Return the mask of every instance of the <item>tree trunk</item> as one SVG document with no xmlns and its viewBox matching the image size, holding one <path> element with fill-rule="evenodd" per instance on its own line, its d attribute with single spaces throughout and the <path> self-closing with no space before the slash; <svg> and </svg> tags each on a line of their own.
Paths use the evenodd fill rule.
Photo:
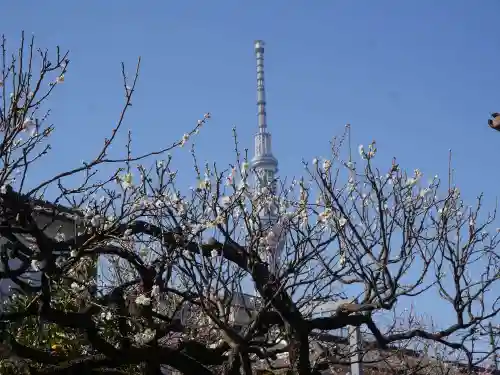
<svg viewBox="0 0 500 375">
<path fill-rule="evenodd" d="M 242 373 L 240 372 L 241 366 L 241 359 L 239 355 L 239 350 L 235 348 L 233 348 L 229 354 L 229 358 L 225 367 L 223 371 L 223 375 L 239 375 Z"/>
<path fill-rule="evenodd" d="M 309 340 L 308 333 L 304 332 L 300 332 L 294 331 L 289 336 L 289 358 L 290 364 L 288 372 L 287 370 L 287 375 L 311 375 L 311 368 L 309 354 Z"/>
</svg>

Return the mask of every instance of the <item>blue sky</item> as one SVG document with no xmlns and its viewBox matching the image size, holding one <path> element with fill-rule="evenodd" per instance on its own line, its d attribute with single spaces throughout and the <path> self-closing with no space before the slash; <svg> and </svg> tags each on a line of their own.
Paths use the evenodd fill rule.
<svg viewBox="0 0 500 375">
<path fill-rule="evenodd" d="M 378 1 L 279 1 L 164 1 L 132 2 L 108 0 L 104 1 L 25 1 L 9 2 L 3 5 L 2 29 L 14 49 L 22 29 L 35 35 L 39 46 L 49 48 L 59 45 L 70 50 L 71 65 L 66 80 L 51 100 L 52 120 L 57 128 L 54 140 L 54 151 L 42 168 L 32 175 L 40 179 L 49 172 L 61 171 L 91 157 L 117 120 L 123 99 L 119 62 L 125 61 L 131 74 L 137 57 L 142 56 L 142 72 L 133 104 L 124 129 L 132 129 L 135 140 L 134 149 L 138 152 L 161 147 L 179 138 L 208 110 L 214 117 L 196 140 L 200 159 L 225 163 L 233 161 L 232 126 L 236 124 L 241 145 L 252 148 L 252 137 L 256 127 L 256 90 L 253 40 L 266 40 L 266 79 L 268 120 L 282 176 L 302 174 L 300 160 L 328 154 L 330 137 L 341 134 L 346 123 L 352 123 L 354 144 L 377 141 L 381 166 L 389 165 L 393 155 L 409 171 L 419 167 L 427 176 L 446 175 L 449 149 L 453 149 L 457 183 L 470 203 L 478 193 L 484 192 L 488 203 L 493 203 L 498 194 L 498 150 L 500 135 L 487 127 L 489 112 L 500 109 L 500 40 L 494 16 L 500 11 L 500 4 L 497 0 L 467 1 L 462 0 Z M 177 165 L 180 169 L 190 168 L 189 157 L 180 153 Z M 119 146 L 126 143 L 125 131 L 119 138 Z"/>
<path fill-rule="evenodd" d="M 256 125 L 254 39 L 266 40 L 266 82 L 269 124 L 282 175 L 301 174 L 300 160 L 328 154 L 328 138 L 342 132 L 345 123 L 352 123 L 355 144 L 377 140 L 381 163 L 388 163 L 393 155 L 408 169 L 421 168 L 427 175 L 446 174 L 448 149 L 453 148 L 457 181 L 466 195 L 472 198 L 482 190 L 491 200 L 498 194 L 496 148 L 500 141 L 500 135 L 489 129 L 486 123 L 490 111 L 500 109 L 500 95 L 498 91 L 500 43 L 493 16 L 500 8 L 495 0 L 483 0 L 480 7 L 469 1 L 348 1 L 252 1 L 149 1 L 147 7 L 137 2 L 110 2 L 10 2 L 3 10 L 10 16 L 2 21 L 2 29 L 13 48 L 22 30 L 35 33 L 39 47 L 51 48 L 57 44 L 71 51 L 71 66 L 65 83 L 51 99 L 52 120 L 57 127 L 53 157 L 47 169 L 61 170 L 89 157 L 117 120 L 123 97 L 120 76 L 120 62 L 124 61 L 131 73 L 137 56 L 143 56 L 142 72 L 136 97 L 124 127 L 134 131 L 136 151 L 162 146 L 178 138 L 206 111 L 212 112 L 214 118 L 196 141 L 202 159 L 226 162 L 232 159 L 231 126 L 237 125 L 241 144 L 250 147 Z M 125 144 L 125 132 L 120 142 Z"/>
</svg>

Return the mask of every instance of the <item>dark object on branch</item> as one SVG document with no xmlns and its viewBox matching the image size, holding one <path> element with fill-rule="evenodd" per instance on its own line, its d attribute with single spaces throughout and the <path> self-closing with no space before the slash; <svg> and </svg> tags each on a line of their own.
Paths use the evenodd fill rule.
<svg viewBox="0 0 500 375">
<path fill-rule="evenodd" d="M 489 126 L 494 129 L 498 131 L 500 131 L 500 114 L 498 113 L 492 113 L 491 115 L 492 119 L 489 119 L 488 122 Z"/>
</svg>

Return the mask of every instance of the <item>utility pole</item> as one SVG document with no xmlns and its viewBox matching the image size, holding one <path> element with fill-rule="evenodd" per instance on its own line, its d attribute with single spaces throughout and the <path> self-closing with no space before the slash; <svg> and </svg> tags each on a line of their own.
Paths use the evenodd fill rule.
<svg viewBox="0 0 500 375">
<path fill-rule="evenodd" d="M 363 375 L 364 371 L 362 361 L 363 354 L 362 351 L 362 339 L 360 327 L 349 326 L 349 344 L 351 368 L 351 375 Z"/>
<path fill-rule="evenodd" d="M 490 345 L 493 351 L 494 351 L 492 361 L 493 362 L 492 365 L 495 372 L 499 370 L 498 359 L 497 352 L 495 348 L 496 347 L 495 342 L 495 333 L 494 333 L 492 324 L 490 321 L 489 326 L 489 333 Z"/>
<path fill-rule="evenodd" d="M 360 327 L 352 326 L 348 326 L 348 345 L 350 361 L 350 375 L 363 375 L 364 373 L 363 365 L 362 361 L 363 355 L 363 345 L 361 331 Z M 341 306 L 347 304 L 356 304 L 358 303 L 357 299 L 350 300 L 349 298 L 344 300 L 339 300 L 333 305 L 333 309 L 336 310 Z"/>
</svg>

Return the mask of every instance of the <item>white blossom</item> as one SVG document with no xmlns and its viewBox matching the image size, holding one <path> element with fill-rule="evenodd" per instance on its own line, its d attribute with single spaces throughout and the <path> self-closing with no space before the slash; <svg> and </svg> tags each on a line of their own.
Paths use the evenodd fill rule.
<svg viewBox="0 0 500 375">
<path fill-rule="evenodd" d="M 149 306 L 151 303 L 151 299 L 143 294 L 141 294 L 136 298 L 135 302 L 140 305 Z"/>
<path fill-rule="evenodd" d="M 85 287 L 75 282 L 73 282 L 70 287 L 71 287 L 71 289 L 77 292 L 79 292 L 85 289 Z"/>
<path fill-rule="evenodd" d="M 210 187 L 210 180 L 207 178 L 206 178 L 202 180 L 199 180 L 198 185 L 198 189 L 203 189 L 201 190 L 209 189 Z"/>
<path fill-rule="evenodd" d="M 219 254 L 217 250 L 215 249 L 214 248 L 211 252 L 211 257 L 214 258 L 218 257 Z"/>
<path fill-rule="evenodd" d="M 7 184 L 6 186 L 5 184 L 1 186 L 0 189 L 0 193 L 3 194 L 7 194 Z"/>
<path fill-rule="evenodd" d="M 57 242 L 64 242 L 66 238 L 65 234 L 61 232 L 59 232 L 54 236 L 56 237 L 54 237 Z"/>
<path fill-rule="evenodd" d="M 318 216 L 318 220 L 323 223 L 330 219 L 332 215 L 332 213 L 331 209 L 327 208 L 326 208 L 324 212 L 320 213 Z"/>
<path fill-rule="evenodd" d="M 339 262 L 339 264 L 342 268 L 345 265 L 346 261 L 346 256 L 345 251 L 342 251 L 340 255 Z"/>
<path fill-rule="evenodd" d="M 182 148 L 189 139 L 189 134 L 185 133 L 182 138 L 180 144 L 180 145 Z"/>
<path fill-rule="evenodd" d="M 331 161 L 327 159 L 326 158 L 323 162 L 323 169 L 326 173 L 327 172 L 330 170 L 331 166 Z"/>
<path fill-rule="evenodd" d="M 364 158 L 365 158 L 365 152 L 364 147 L 361 143 L 358 147 L 358 151 L 361 157 Z"/>
<path fill-rule="evenodd" d="M 347 220 L 343 217 L 339 219 L 338 222 L 341 227 L 343 227 L 347 222 Z"/>
<path fill-rule="evenodd" d="M 166 207 L 166 203 L 161 199 L 157 199 L 155 203 L 155 207 L 160 209 Z"/>
<path fill-rule="evenodd" d="M 91 225 L 96 228 L 101 226 L 103 221 L 103 219 L 100 215 L 96 215 L 92 217 L 91 221 Z"/>
<path fill-rule="evenodd" d="M 175 208 L 178 214 L 181 215 L 185 214 L 188 206 L 187 203 L 181 200 L 179 200 Z"/>
<path fill-rule="evenodd" d="M 103 320 L 107 320 L 108 321 L 112 319 L 112 313 L 109 311 L 105 312 L 101 312 L 101 317 Z"/>
<path fill-rule="evenodd" d="M 132 187 L 133 187 L 133 176 L 131 172 L 127 173 L 120 178 L 120 183 L 123 189 L 126 190 Z"/>
<path fill-rule="evenodd" d="M 376 153 L 377 150 L 375 146 L 375 141 L 373 141 L 369 146 L 369 150 L 367 154 L 366 153 L 366 157 L 370 159 L 374 157 Z"/>
<path fill-rule="evenodd" d="M 149 329 L 151 328 L 146 328 L 144 332 L 135 334 L 134 336 L 134 340 L 139 344 L 144 344 L 150 341 L 154 338 L 156 334 L 155 330 Z"/>
<path fill-rule="evenodd" d="M 26 118 L 23 123 L 23 130 L 27 132 L 32 136 L 35 134 L 36 130 L 36 125 L 35 121 L 31 118 Z"/>
<path fill-rule="evenodd" d="M 244 176 L 245 176 L 248 170 L 250 165 L 249 164 L 248 162 L 243 162 L 241 167 L 241 171 L 243 175 Z"/>
<path fill-rule="evenodd" d="M 155 285 L 152 287 L 151 294 L 153 297 L 158 297 L 160 292 L 160 289 L 158 285 Z"/>
</svg>

